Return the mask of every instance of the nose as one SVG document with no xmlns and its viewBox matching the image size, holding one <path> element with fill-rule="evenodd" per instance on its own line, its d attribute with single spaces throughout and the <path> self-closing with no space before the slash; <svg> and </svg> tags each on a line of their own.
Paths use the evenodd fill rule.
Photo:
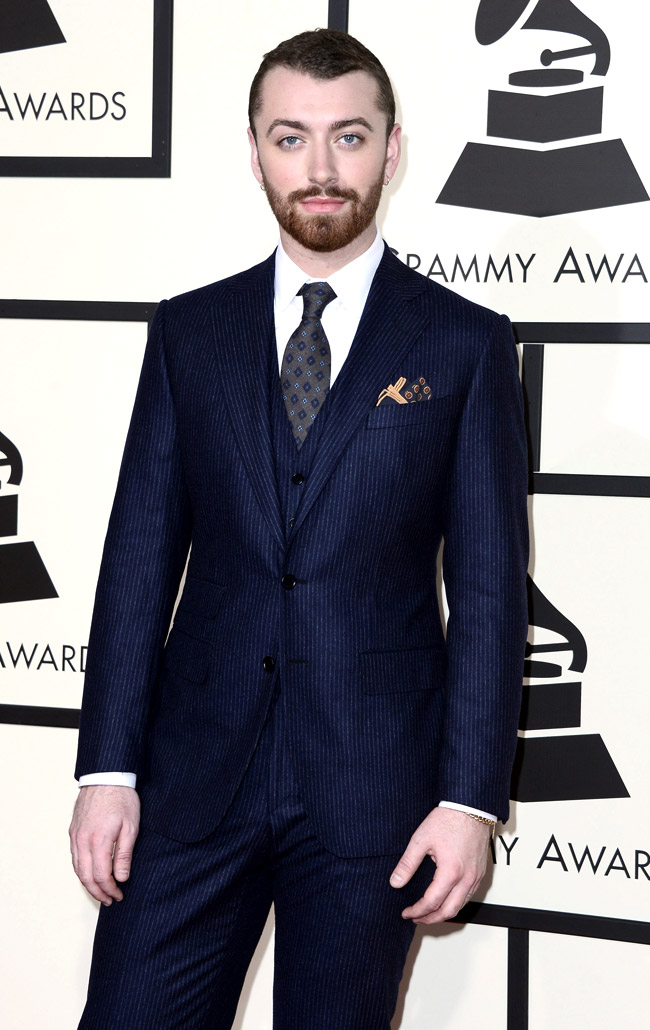
<svg viewBox="0 0 650 1030">
<path fill-rule="evenodd" d="M 310 160 L 308 172 L 309 181 L 322 187 L 334 184 L 338 179 L 338 174 L 335 162 L 335 157 L 327 143 L 323 142 L 314 142 L 310 152 Z"/>
</svg>

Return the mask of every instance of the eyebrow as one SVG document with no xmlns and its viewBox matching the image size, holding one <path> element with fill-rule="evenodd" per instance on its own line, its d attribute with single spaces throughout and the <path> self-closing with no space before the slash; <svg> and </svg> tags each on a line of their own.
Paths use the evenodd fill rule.
<svg viewBox="0 0 650 1030">
<path fill-rule="evenodd" d="M 335 121 L 328 126 L 329 131 L 336 131 L 353 126 L 362 126 L 372 133 L 374 130 L 372 126 L 364 117 L 360 116 L 359 117 Z M 306 124 L 300 121 L 285 119 L 275 119 L 270 125 L 266 133 L 267 138 L 279 126 L 293 129 L 304 132 L 308 132 L 309 128 Z"/>
</svg>

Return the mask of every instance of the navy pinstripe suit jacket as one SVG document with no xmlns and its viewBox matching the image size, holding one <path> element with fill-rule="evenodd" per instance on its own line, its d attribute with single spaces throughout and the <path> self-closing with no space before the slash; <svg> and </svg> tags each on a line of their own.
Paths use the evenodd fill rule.
<svg viewBox="0 0 650 1030">
<path fill-rule="evenodd" d="M 350 355 L 327 401 L 328 410 L 293 526 L 286 530 L 279 498 L 269 413 L 268 356 L 273 334 L 273 258 L 239 275 L 160 304 L 152 327 L 105 546 L 91 632 L 76 774 L 119 769 L 138 772 L 144 818 L 153 829 L 180 840 L 198 840 L 215 829 L 240 782 L 266 718 L 278 670 L 287 713 L 287 740 L 307 811 L 324 845 L 342 857 L 400 852 L 418 823 L 441 797 L 507 816 L 510 772 L 516 737 L 526 628 L 527 466 L 516 352 L 508 321 L 407 269 L 387 250 L 378 268 Z M 426 378 L 433 399 L 410 405 L 376 403 L 380 391 L 401 376 Z M 445 641 L 436 593 L 436 556 L 443 537 L 445 583 L 450 613 Z M 187 582 L 165 647 L 171 615 L 190 542 Z M 261 665 L 265 654 L 277 658 L 273 680 Z M 298 580 L 291 591 L 280 586 L 286 572 Z"/>
</svg>

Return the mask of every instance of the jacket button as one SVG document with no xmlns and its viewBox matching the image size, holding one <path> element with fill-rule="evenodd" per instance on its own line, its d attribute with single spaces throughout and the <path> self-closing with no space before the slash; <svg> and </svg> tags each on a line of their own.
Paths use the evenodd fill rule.
<svg viewBox="0 0 650 1030">
<path fill-rule="evenodd" d="M 270 656 L 265 656 L 262 663 L 264 671 L 270 674 L 274 672 L 275 666 L 275 660 Z"/>
<path fill-rule="evenodd" d="M 302 473 L 298 472 L 291 477 L 292 484 L 297 485 L 301 485 L 304 481 L 305 477 Z"/>
<path fill-rule="evenodd" d="M 281 583 L 282 587 L 286 590 L 290 590 L 294 588 L 297 582 L 296 577 L 291 574 L 284 574 L 281 579 Z"/>
</svg>

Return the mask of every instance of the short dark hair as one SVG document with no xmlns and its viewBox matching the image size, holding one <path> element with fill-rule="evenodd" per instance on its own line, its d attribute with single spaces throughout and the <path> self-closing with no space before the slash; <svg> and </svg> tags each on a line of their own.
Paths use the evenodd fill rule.
<svg viewBox="0 0 650 1030">
<path fill-rule="evenodd" d="M 317 29 L 303 32 L 279 44 L 276 48 L 265 55 L 251 85 L 248 112 L 250 128 L 255 136 L 254 117 L 261 110 L 263 80 L 269 71 L 276 67 L 284 67 L 307 74 L 316 79 L 330 80 L 355 71 L 364 71 L 374 78 L 377 85 L 377 106 L 387 117 L 387 137 L 395 124 L 395 101 L 391 83 L 383 66 L 373 53 L 351 35 L 335 29 Z"/>
</svg>

